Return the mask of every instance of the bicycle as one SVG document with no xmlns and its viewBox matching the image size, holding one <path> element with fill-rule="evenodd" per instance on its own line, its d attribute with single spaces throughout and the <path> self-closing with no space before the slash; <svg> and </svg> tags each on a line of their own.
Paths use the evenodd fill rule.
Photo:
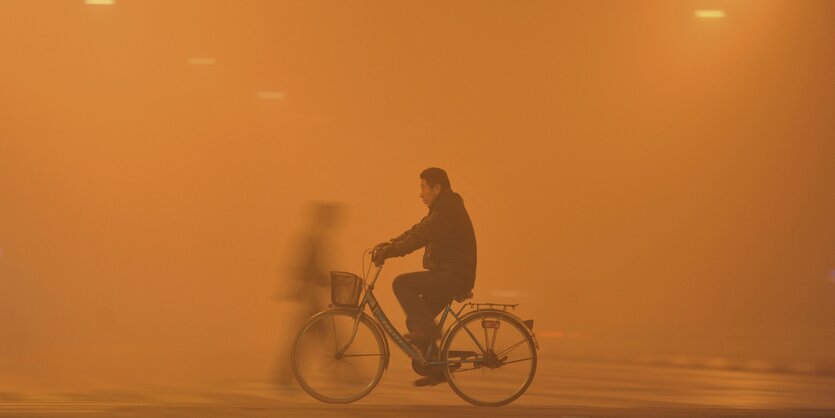
<svg viewBox="0 0 835 418">
<path fill-rule="evenodd" d="M 425 355 L 407 341 L 388 319 L 373 293 L 375 283 L 379 277 L 383 264 L 378 265 L 372 279 L 368 281 L 371 264 L 366 271 L 364 257 L 376 247 L 363 253 L 364 278 L 345 272 L 332 272 L 332 302 L 329 309 L 316 314 L 304 324 L 293 342 L 291 357 L 293 374 L 304 391 L 317 400 L 328 403 L 350 403 L 365 397 L 377 386 L 389 364 L 390 355 L 389 338 L 412 360 L 412 368 L 421 375 L 440 368 L 453 391 L 465 401 L 478 406 L 503 406 L 520 397 L 531 385 L 536 370 L 538 343 L 533 332 L 533 320 L 523 321 L 511 312 L 519 304 L 481 303 L 465 302 L 473 297 L 472 293 L 454 298 L 462 306 L 455 312 L 450 301 L 441 314 L 439 329 L 443 330 L 445 321 L 452 316 L 451 324 L 442 335 L 440 347 L 432 344 Z M 499 330 L 508 331 L 509 336 L 499 336 Z M 364 311 L 367 305 L 374 318 Z M 470 312 L 461 314 L 468 307 Z M 340 371 L 348 373 L 340 377 Z"/>
</svg>

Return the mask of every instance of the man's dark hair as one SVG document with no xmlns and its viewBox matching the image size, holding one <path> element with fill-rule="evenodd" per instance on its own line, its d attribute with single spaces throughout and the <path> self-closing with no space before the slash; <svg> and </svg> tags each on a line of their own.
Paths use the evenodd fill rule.
<svg viewBox="0 0 835 418">
<path fill-rule="evenodd" d="M 424 170 L 420 173 L 420 178 L 425 180 L 430 187 L 434 187 L 436 184 L 440 184 L 442 190 L 451 190 L 450 182 L 446 172 L 440 168 L 432 167 Z"/>
</svg>

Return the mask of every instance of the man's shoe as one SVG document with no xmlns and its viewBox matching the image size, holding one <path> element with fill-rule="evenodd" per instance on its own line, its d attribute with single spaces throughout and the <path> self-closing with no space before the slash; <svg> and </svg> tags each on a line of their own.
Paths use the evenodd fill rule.
<svg viewBox="0 0 835 418">
<path fill-rule="evenodd" d="M 420 387 L 429 386 L 434 386 L 446 380 L 444 375 L 429 375 L 418 379 L 413 382 L 414 386 Z"/>
</svg>

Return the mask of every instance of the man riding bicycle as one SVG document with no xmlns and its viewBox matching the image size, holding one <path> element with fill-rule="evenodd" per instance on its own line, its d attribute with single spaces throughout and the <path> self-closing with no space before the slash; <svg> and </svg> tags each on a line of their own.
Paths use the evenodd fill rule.
<svg viewBox="0 0 835 418">
<path fill-rule="evenodd" d="M 423 267 L 427 270 L 402 274 L 393 280 L 393 290 L 407 317 L 406 322 L 409 332 L 404 337 L 424 352 L 441 336 L 433 319 L 456 297 L 467 295 L 474 287 L 476 264 L 476 241 L 473 227 L 462 198 L 458 193 L 453 192 L 446 171 L 434 167 L 421 171 L 421 198 L 429 209 L 428 215 L 404 233 L 386 242 L 377 245 L 373 262 L 380 266 L 387 258 L 404 256 L 424 246 Z M 444 374 L 436 370 L 414 383 L 418 386 L 434 385 L 444 380 Z"/>
</svg>

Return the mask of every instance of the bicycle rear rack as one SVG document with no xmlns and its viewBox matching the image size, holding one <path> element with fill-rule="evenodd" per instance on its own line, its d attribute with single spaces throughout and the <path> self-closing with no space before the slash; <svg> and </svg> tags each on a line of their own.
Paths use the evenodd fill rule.
<svg viewBox="0 0 835 418">
<path fill-rule="evenodd" d="M 464 306 L 476 311 L 485 310 L 497 310 L 508 311 L 508 309 L 515 310 L 519 304 L 513 304 L 491 303 L 473 303 L 467 302 Z"/>
</svg>

